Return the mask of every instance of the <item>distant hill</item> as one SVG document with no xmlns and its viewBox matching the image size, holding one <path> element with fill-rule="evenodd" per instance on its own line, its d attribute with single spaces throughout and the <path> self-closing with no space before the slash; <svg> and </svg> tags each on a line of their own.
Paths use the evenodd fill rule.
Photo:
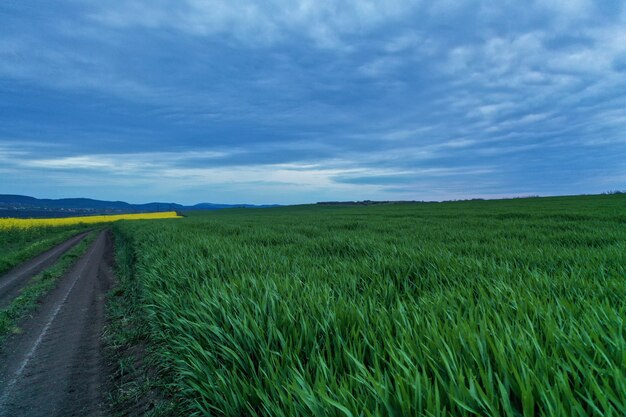
<svg viewBox="0 0 626 417">
<path fill-rule="evenodd" d="M 215 210 L 229 208 L 256 208 L 273 207 L 266 205 L 258 205 L 242 204 L 234 205 L 224 204 L 202 203 L 190 206 L 173 203 L 154 202 L 142 204 L 132 204 L 121 201 L 106 201 L 84 198 L 40 199 L 28 196 L 18 195 L 0 194 L 0 217 L 61 217 L 102 214 L 114 214 L 148 212 L 175 211 L 210 210 Z"/>
</svg>

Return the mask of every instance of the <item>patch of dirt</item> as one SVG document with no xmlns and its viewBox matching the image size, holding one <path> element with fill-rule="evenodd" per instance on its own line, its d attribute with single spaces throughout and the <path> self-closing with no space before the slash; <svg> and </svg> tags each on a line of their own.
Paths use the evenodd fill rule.
<svg viewBox="0 0 626 417">
<path fill-rule="evenodd" d="M 156 371 L 146 363 L 147 356 L 146 343 L 142 343 L 132 346 L 126 346 L 114 352 L 117 358 L 125 362 L 125 366 L 121 366 L 117 360 L 109 362 L 109 373 L 111 377 L 109 391 L 115 393 L 114 403 L 110 405 L 109 414 L 120 417 L 143 416 L 155 408 L 162 400 L 162 393 L 149 383 L 156 378 Z"/>
</svg>

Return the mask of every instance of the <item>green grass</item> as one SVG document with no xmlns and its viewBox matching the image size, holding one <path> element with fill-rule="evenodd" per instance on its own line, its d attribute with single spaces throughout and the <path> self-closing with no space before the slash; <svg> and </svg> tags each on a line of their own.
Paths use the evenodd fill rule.
<svg viewBox="0 0 626 417">
<path fill-rule="evenodd" d="M 74 247 L 64 254 L 59 259 L 56 263 L 33 278 L 26 288 L 5 308 L 0 310 L 0 341 L 10 333 L 21 332 L 17 325 L 21 319 L 36 308 L 38 301 L 56 285 L 56 281 L 66 273 L 69 269 L 85 252 L 88 247 L 95 238 L 95 234 L 91 233 Z"/>
<path fill-rule="evenodd" d="M 113 364 L 114 371 L 110 377 L 106 414 L 110 416 L 120 416 L 139 415 L 147 417 L 158 416 L 176 416 L 174 405 L 166 393 L 169 389 L 164 382 L 167 378 L 163 369 L 158 366 L 159 359 L 151 339 L 150 326 L 143 307 L 138 301 L 142 298 L 142 286 L 138 280 L 134 279 L 134 257 L 132 248 L 127 240 L 122 239 L 116 232 L 115 239 L 116 273 L 118 280 L 115 287 L 108 296 L 107 309 L 107 325 L 104 334 L 104 344 L 107 361 Z"/>
<path fill-rule="evenodd" d="M 0 276 L 12 268 L 34 257 L 59 244 L 82 231 L 87 230 L 87 226 L 73 226 L 71 227 L 36 227 L 24 229 L 4 229 L 0 228 Z"/>
<path fill-rule="evenodd" d="M 626 317 L 626 196 L 617 195 L 357 207 L 307 206 L 260 210 L 242 209 L 192 215 L 182 220 L 115 224 L 117 238 L 129 255 L 118 260 L 127 271 L 121 279 L 135 286 L 130 303 L 143 318 L 143 337 L 160 367 L 159 378 L 174 398 L 178 415 L 253 416 L 626 416 L 626 346 L 623 323 Z"/>
</svg>

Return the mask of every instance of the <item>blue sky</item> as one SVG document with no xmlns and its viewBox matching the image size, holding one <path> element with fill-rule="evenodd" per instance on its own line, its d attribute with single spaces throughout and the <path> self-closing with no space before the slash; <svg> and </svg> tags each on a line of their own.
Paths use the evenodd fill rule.
<svg viewBox="0 0 626 417">
<path fill-rule="evenodd" d="M 551 0 L 534 1 L 426 0 L 282 0 L 248 1 L 152 0 L 96 1 L 60 0 L 50 1 L 3 1 L 0 9 L 0 192 L 49 197 L 87 197 L 141 202 L 154 201 L 248 203 L 304 203 L 324 200 L 391 199 L 439 200 L 460 198 L 593 193 L 626 188 L 626 8 L 623 1 Z"/>
</svg>

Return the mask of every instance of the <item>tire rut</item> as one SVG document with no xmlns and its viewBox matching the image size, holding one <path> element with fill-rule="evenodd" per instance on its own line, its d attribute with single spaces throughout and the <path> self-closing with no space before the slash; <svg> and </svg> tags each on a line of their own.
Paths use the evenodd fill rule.
<svg viewBox="0 0 626 417">
<path fill-rule="evenodd" d="M 86 237 L 89 232 L 84 232 L 73 237 L 30 260 L 16 267 L 0 277 L 0 309 L 8 306 L 13 299 L 19 295 L 23 288 L 25 288 L 32 278 L 54 264 L 59 258 Z"/>
<path fill-rule="evenodd" d="M 34 316 L 22 324 L 23 333 L 8 338 L 0 355 L 0 416 L 30 416 L 102 416 L 103 391 L 106 367 L 103 360 L 101 336 L 105 318 L 105 296 L 112 284 L 113 277 L 107 254 L 112 251 L 112 240 L 110 232 L 101 232 L 86 254 L 78 260 L 70 270 L 59 282 L 58 286 L 48 294 Z"/>
</svg>

